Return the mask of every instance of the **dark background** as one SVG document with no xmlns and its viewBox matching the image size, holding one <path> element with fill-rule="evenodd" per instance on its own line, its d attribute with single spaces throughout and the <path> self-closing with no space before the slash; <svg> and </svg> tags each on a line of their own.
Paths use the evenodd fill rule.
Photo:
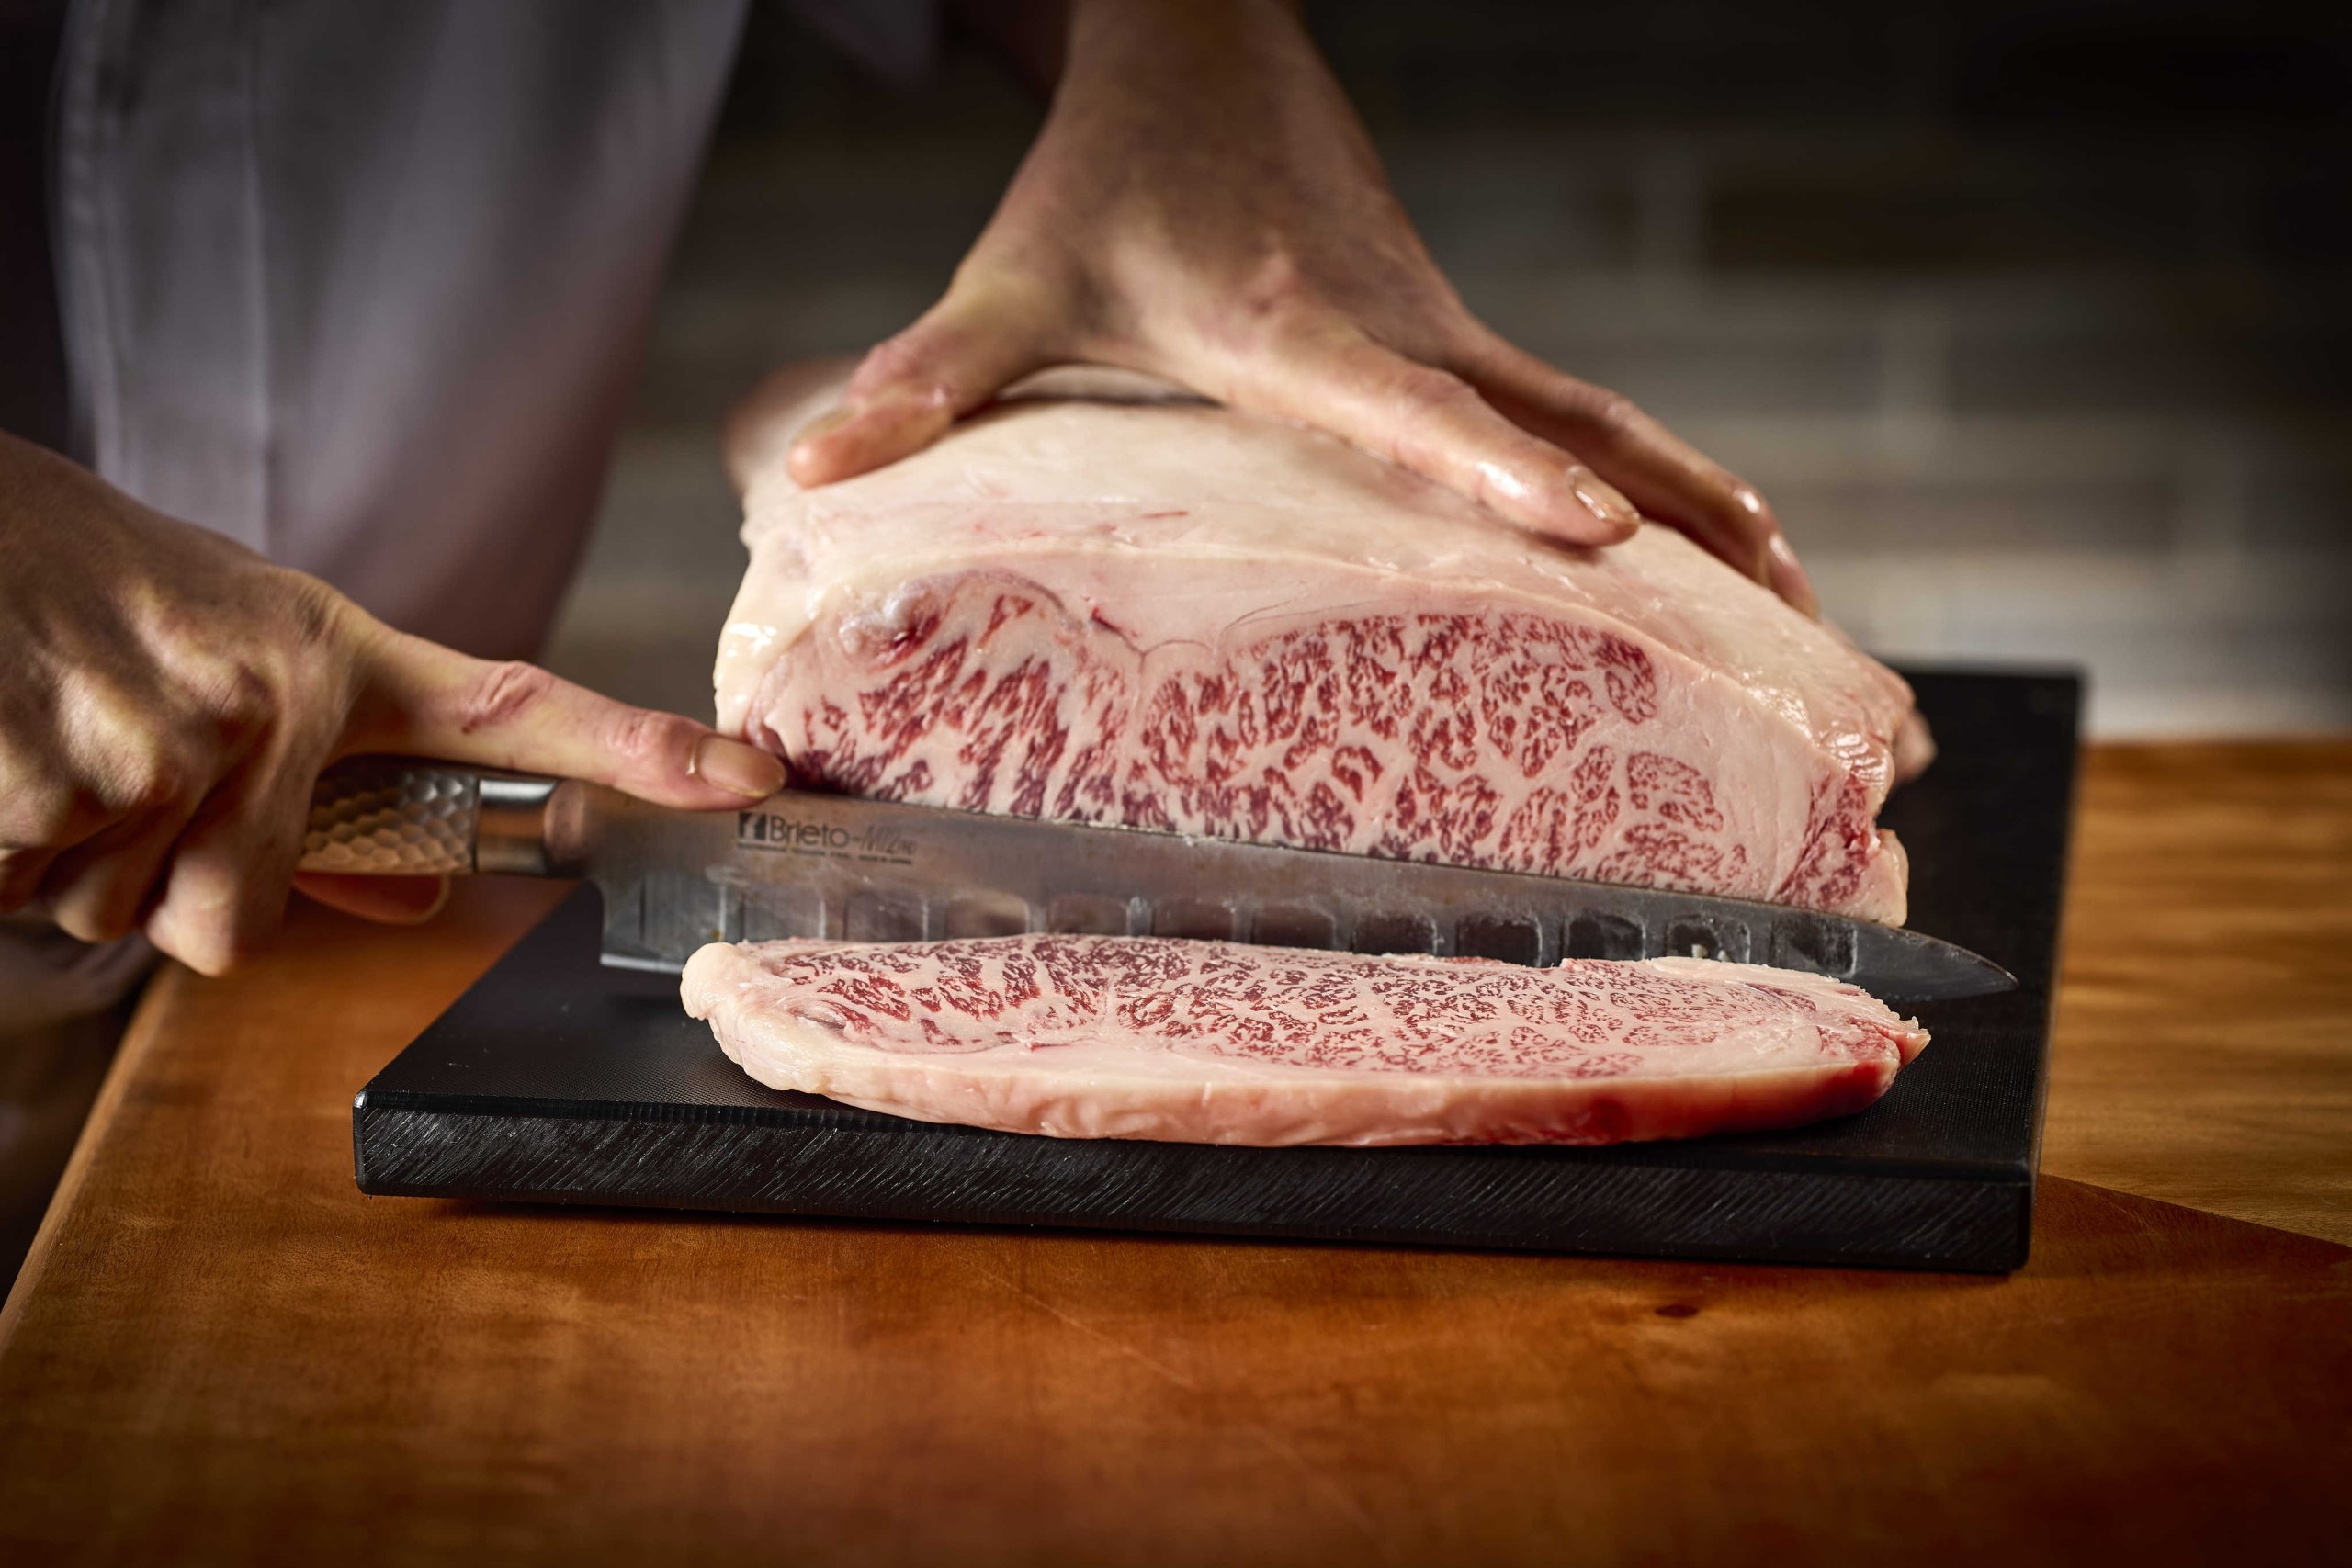
<svg viewBox="0 0 2352 1568">
<path fill-rule="evenodd" d="M 2318 10 L 2154 3 L 1754 6 L 1711 0 L 1547 6 L 1455 2 L 1310 5 L 1308 19 L 1371 125 L 1406 203 L 1474 310 L 1563 367 L 1628 392 L 1771 496 L 1840 620 L 1879 651 L 1912 660 L 2077 660 L 2093 671 L 2092 724 L 2104 734 L 2302 730 L 2352 725 L 2352 27 Z M 774 3 L 757 6 L 715 151 L 662 304 L 640 400 L 589 564 L 558 637 L 555 662 L 620 694 L 703 712 L 711 643 L 741 564 L 712 430 L 729 400 L 781 359 L 855 349 L 900 327 L 928 303 L 990 210 L 1041 110 L 988 60 L 954 47 L 919 81 L 888 81 L 836 52 Z"/>
</svg>

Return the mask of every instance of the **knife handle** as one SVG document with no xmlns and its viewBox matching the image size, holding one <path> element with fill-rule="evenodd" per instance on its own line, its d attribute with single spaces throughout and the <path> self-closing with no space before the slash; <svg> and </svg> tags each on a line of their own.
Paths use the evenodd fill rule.
<svg viewBox="0 0 2352 1568">
<path fill-rule="evenodd" d="M 399 757 L 348 758 L 331 766 L 315 783 L 299 871 L 351 874 L 423 875 L 486 873 L 550 875 L 544 825 L 546 808 L 560 781 Z"/>
</svg>

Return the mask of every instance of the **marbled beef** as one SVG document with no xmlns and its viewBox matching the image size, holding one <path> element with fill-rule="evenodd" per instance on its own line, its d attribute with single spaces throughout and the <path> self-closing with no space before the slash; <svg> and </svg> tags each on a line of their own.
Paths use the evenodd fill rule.
<svg viewBox="0 0 2352 1568">
<path fill-rule="evenodd" d="M 882 798 L 1726 894 L 1899 922 L 1905 908 L 1901 850 L 1874 826 L 1911 705 L 1905 683 L 1841 638 L 1658 525 L 1604 551 L 1536 540 L 1447 491 L 1318 434 L 1101 377 L 1046 383 L 956 428 L 933 448 L 880 471 L 811 491 L 792 483 L 781 459 L 787 437 L 835 389 L 786 381 L 739 421 L 732 458 L 745 494 L 752 561 L 722 642 L 717 673 L 718 723 L 788 757 L 807 783 Z"/>
<path fill-rule="evenodd" d="M 1877 1100 L 1928 1036 L 1857 988 L 1816 976 L 1704 960 L 1570 961 L 1550 971 L 1483 960 L 1371 956 L 1157 938 L 1032 935 L 915 943 L 831 944 L 797 942 L 706 946 L 689 960 L 681 989 L 689 1012 L 709 1021 L 724 1050 L 762 1083 L 912 1118 L 1051 1135 L 1255 1145 L 1600 1144 L 1787 1126 L 1860 1110 Z"/>
</svg>

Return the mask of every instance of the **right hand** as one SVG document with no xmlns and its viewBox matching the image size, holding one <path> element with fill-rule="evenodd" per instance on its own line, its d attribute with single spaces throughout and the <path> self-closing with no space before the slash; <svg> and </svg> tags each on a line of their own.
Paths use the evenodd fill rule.
<svg viewBox="0 0 2352 1568">
<path fill-rule="evenodd" d="M 1618 394 L 1559 371 L 1477 321 L 1437 266 L 1390 186 L 1371 141 L 1290 3 L 1105 0 L 1068 6 L 1065 62 L 1045 125 L 992 219 L 933 308 L 865 359 L 836 408 L 801 431 L 787 459 L 795 480 L 812 487 L 867 471 L 927 446 L 960 418 L 1035 368 L 1069 362 L 1118 365 L 1174 380 L 1225 404 L 1315 426 L 1454 490 L 1536 534 L 1597 547 L 1630 537 L 1643 513 L 1673 526 L 1808 615 L 1818 611 L 1812 587 L 1770 509 L 1757 492 Z"/>
<path fill-rule="evenodd" d="M 224 537 L 151 511 L 61 457 L 0 434 L 0 915 L 37 906 L 76 938 L 101 942 L 142 929 L 156 946 L 204 974 L 220 974 L 251 953 L 279 920 L 300 851 L 313 781 L 323 767 L 349 753 L 392 752 L 592 780 L 661 804 L 690 808 L 731 808 L 782 788 L 786 772 L 777 759 L 683 717 L 623 705 L 524 664 L 487 662 L 390 629 L 319 580 L 276 565 Z M 395 911 L 403 901 L 389 887 L 372 900 L 352 877 L 334 902 Z"/>
</svg>

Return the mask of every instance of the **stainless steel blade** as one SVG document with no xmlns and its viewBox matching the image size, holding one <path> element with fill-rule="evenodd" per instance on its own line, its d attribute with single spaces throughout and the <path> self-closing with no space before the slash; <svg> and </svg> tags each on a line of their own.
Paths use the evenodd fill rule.
<svg viewBox="0 0 2352 1568">
<path fill-rule="evenodd" d="M 586 784 L 563 784 L 547 800 L 547 869 L 594 879 L 605 897 L 605 961 L 673 971 L 702 942 L 797 937 L 842 940 L 914 940 L 1046 931 L 1209 938 L 1325 949 L 1479 955 L 1547 965 L 1566 957 L 1634 958 L 1687 954 L 1810 970 L 1851 981 L 1891 1001 L 1944 1000 L 2011 989 L 2016 980 L 1991 960 L 1919 932 L 1751 901 L 1253 844 L 1136 829 L 1079 826 L 798 793 L 781 794 L 757 809 L 721 814 L 679 814 Z"/>
<path fill-rule="evenodd" d="M 1746 900 L 1258 845 L 1136 829 L 1087 827 L 789 792 L 737 813 L 680 813 L 581 782 L 520 777 L 408 759 L 363 757 L 338 763 L 317 784 L 300 865 L 307 871 L 388 874 L 503 873 L 592 878 L 605 895 L 604 960 L 616 965 L 673 971 L 705 942 L 795 937 L 881 941 L 1059 931 L 1212 938 L 1315 948 L 1487 956 L 1547 966 L 1564 957 L 1635 958 L 1690 954 L 1809 970 L 1851 981 L 1891 1001 L 1938 1001 L 2012 989 L 2015 978 L 1987 959 L 1919 932 Z"/>
</svg>

